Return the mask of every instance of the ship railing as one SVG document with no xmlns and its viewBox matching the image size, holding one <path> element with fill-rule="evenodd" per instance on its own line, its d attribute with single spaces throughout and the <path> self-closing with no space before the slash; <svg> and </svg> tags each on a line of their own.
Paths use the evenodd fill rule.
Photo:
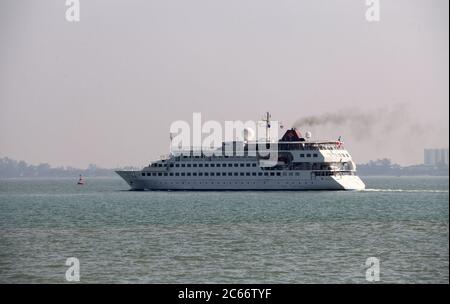
<svg viewBox="0 0 450 304">
<path fill-rule="evenodd" d="M 171 155 L 169 154 L 164 154 L 160 156 L 160 159 L 163 160 L 167 160 L 171 158 Z"/>
<path fill-rule="evenodd" d="M 172 157 L 192 157 L 197 158 L 220 157 L 224 157 L 229 158 L 234 157 L 251 156 L 249 157 L 261 155 L 262 156 L 270 154 L 275 154 L 280 151 L 277 149 L 269 149 L 262 151 L 245 149 L 229 150 L 225 150 L 220 149 L 210 150 L 202 149 L 204 150 L 173 150 L 171 154 Z"/>
<path fill-rule="evenodd" d="M 316 176 L 335 176 L 350 175 L 354 175 L 354 171 L 348 170 L 311 170 L 312 174 L 313 174 Z"/>
<path fill-rule="evenodd" d="M 145 168 L 141 171 L 146 172 L 164 172 L 168 171 L 168 167 L 167 166 L 155 167 L 150 166 Z"/>
<path fill-rule="evenodd" d="M 290 143 L 280 143 L 281 150 L 288 151 L 296 150 L 307 151 L 331 150 L 342 150 L 346 149 L 342 146 L 344 145 L 335 144 L 329 145 L 331 144 L 320 144 Z"/>
</svg>

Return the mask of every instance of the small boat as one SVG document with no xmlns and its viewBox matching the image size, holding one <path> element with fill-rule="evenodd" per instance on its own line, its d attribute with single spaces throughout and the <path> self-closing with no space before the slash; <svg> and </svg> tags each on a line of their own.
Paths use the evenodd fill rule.
<svg viewBox="0 0 450 304">
<path fill-rule="evenodd" d="M 79 185 L 84 185 L 85 183 L 85 182 L 81 175 L 80 175 L 79 179 L 77 183 Z"/>
</svg>

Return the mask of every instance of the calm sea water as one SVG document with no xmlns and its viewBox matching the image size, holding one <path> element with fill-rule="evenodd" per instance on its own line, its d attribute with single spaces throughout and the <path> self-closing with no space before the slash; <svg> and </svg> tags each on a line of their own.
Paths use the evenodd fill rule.
<svg viewBox="0 0 450 304">
<path fill-rule="evenodd" d="M 449 283 L 449 178 L 364 178 L 369 190 L 352 192 L 132 192 L 120 178 L 88 179 L 85 186 L 75 186 L 76 179 L 30 179 L 0 180 L 0 283 L 65 283 L 66 262 L 67 257 L 76 257 L 81 261 L 81 283 L 365 283 L 366 259 L 373 256 L 381 261 L 380 282 L 415 283 Z"/>
</svg>

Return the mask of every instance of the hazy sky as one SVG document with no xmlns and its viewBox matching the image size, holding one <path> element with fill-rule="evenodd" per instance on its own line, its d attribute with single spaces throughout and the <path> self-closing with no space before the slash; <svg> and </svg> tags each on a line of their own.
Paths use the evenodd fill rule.
<svg viewBox="0 0 450 304">
<path fill-rule="evenodd" d="M 144 164 L 168 152 L 170 124 L 177 119 L 191 121 L 193 112 L 201 112 L 205 120 L 258 120 L 265 111 L 271 111 L 274 118 L 289 126 L 303 116 L 358 110 L 379 116 L 381 121 L 367 136 L 356 135 L 349 125 L 313 127 L 314 138 L 329 139 L 342 135 L 349 150 L 358 163 L 387 156 L 402 164 L 422 163 L 423 147 L 448 147 L 449 125 L 449 68 L 448 20 L 449 2 L 445 0 L 381 0 L 381 21 L 370 23 L 365 20 L 366 0 L 81 0 L 81 22 L 71 23 L 65 21 L 65 0 L 0 0 L 0 155 L 32 163 L 47 162 L 53 165 L 68 165 L 84 167 L 91 163 L 107 167 Z"/>
</svg>

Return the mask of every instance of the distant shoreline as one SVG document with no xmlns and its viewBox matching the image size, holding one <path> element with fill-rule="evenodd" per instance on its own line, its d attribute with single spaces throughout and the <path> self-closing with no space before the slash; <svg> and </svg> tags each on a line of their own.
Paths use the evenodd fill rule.
<svg viewBox="0 0 450 304">
<path fill-rule="evenodd" d="M 131 166 L 113 169 L 109 168 L 102 168 L 94 164 L 90 164 L 86 169 L 75 168 L 70 166 L 64 167 L 52 167 L 46 163 L 42 163 L 38 165 L 31 165 L 23 161 L 19 161 L 6 157 L 0 158 L 0 178 L 77 178 L 81 175 L 87 178 L 97 177 L 101 178 L 118 177 L 115 170 L 141 170 L 141 168 Z M 449 168 L 448 164 L 443 164 L 436 166 L 418 165 L 406 166 L 404 167 L 391 162 L 391 160 L 384 158 L 364 164 L 357 164 L 356 167 L 359 176 L 366 177 L 376 176 L 383 177 L 401 177 L 405 176 L 432 177 L 449 177 Z"/>
</svg>

